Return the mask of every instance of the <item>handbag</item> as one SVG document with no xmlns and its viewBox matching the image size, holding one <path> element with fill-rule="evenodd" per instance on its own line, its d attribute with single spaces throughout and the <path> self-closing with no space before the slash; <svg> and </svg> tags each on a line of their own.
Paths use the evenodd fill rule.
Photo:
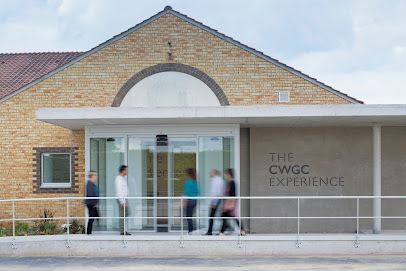
<svg viewBox="0 0 406 271">
<path fill-rule="evenodd" d="M 225 210 L 223 211 L 230 211 L 230 212 L 234 210 L 235 208 L 235 203 L 236 203 L 235 199 L 226 199 L 223 209 Z"/>
</svg>

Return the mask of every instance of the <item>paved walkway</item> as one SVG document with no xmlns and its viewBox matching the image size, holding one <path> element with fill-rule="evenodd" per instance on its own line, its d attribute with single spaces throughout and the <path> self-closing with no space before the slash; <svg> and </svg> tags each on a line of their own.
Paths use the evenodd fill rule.
<svg viewBox="0 0 406 271">
<path fill-rule="evenodd" d="M 212 270 L 323 270 L 406 270 L 406 256 L 350 256 L 346 257 L 238 257 L 240 258 L 232 257 L 211 258 L 203 257 L 173 257 L 157 258 L 153 257 L 133 258 L 73 257 L 0 257 L 0 271 L 41 270 L 55 270 L 59 271 L 84 270 L 90 271 L 95 270 L 109 270 L 113 271 L 136 270 Z"/>
</svg>

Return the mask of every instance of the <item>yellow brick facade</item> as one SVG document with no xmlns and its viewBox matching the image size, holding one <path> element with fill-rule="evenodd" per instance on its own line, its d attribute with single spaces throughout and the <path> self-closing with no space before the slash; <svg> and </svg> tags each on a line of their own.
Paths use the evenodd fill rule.
<svg viewBox="0 0 406 271">
<path fill-rule="evenodd" d="M 285 104 L 346 104 L 350 102 L 222 39 L 171 14 L 167 14 L 46 79 L 0 104 L 0 144 L 0 181 L 1 185 L 0 194 L 2 199 L 71 196 L 83 196 L 85 180 L 84 131 L 72 131 L 35 120 L 35 109 L 42 108 L 87 107 L 110 107 L 115 96 L 124 83 L 136 73 L 153 65 L 170 62 L 180 63 L 194 67 L 209 75 L 224 91 L 231 105 L 269 105 L 278 104 L 278 91 L 290 90 L 290 102 Z M 77 173 L 79 181 L 78 194 L 37 194 L 33 194 L 34 176 L 34 147 L 70 147 L 77 147 Z M 38 216 L 38 211 L 45 206 L 40 203 L 19 204 L 16 206 L 17 216 Z M 71 214 L 84 215 L 83 201 L 76 201 L 71 208 Z M 52 207 L 57 215 L 65 215 L 65 210 L 56 205 Z M 0 218 L 7 217 L 6 204 L 2 204 L 0 211 Z M 167 59 L 169 48 L 172 52 L 172 60 Z M 170 39 L 172 47 L 167 46 Z"/>
</svg>

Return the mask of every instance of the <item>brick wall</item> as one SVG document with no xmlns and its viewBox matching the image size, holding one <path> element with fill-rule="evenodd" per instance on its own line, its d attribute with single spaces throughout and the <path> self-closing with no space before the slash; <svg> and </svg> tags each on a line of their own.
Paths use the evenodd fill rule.
<svg viewBox="0 0 406 271">
<path fill-rule="evenodd" d="M 291 94 L 290 103 L 283 104 L 345 104 L 349 102 L 313 84 L 235 46 L 203 30 L 170 14 L 168 14 L 89 56 L 47 79 L 0 104 L 0 158 L 0 184 L 1 199 L 70 196 L 84 195 L 85 170 L 84 147 L 84 131 L 73 131 L 40 122 L 35 120 L 35 108 L 88 107 L 110 107 L 117 93 L 127 80 L 140 71 L 151 66 L 167 62 L 184 64 L 197 68 L 211 77 L 225 93 L 231 106 L 236 105 L 265 105 L 278 104 L 278 92 L 289 90 Z M 75 147 L 77 162 L 76 172 L 78 183 L 75 193 L 34 193 L 35 177 L 35 148 L 70 147 Z M 37 214 L 38 209 L 46 207 L 43 203 L 23 205 L 18 211 L 19 215 Z M 72 206 L 75 215 L 84 215 L 82 202 Z M 172 60 L 168 59 L 168 40 L 172 41 Z M 0 218 L 7 216 L 9 212 L 3 208 L 0 212 Z M 61 215 L 66 211 L 59 208 Z"/>
</svg>

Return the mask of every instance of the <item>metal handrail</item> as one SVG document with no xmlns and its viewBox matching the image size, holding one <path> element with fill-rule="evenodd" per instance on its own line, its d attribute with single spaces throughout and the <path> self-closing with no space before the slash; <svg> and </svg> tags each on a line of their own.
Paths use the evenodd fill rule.
<svg viewBox="0 0 406 271">
<path fill-rule="evenodd" d="M 356 198 L 363 199 L 401 199 L 406 198 L 406 196 L 246 196 L 224 197 L 206 197 L 208 196 L 200 197 L 188 197 L 184 196 L 176 197 L 171 196 L 161 197 L 155 197 L 55 197 L 43 198 L 5 199 L 0 200 L 0 202 L 25 201 L 30 201 L 53 200 L 69 200 L 92 199 L 151 199 L 149 200 L 158 199 L 212 199 L 248 199 L 252 200 L 263 199 L 358 199 Z"/>
<path fill-rule="evenodd" d="M 241 203 L 238 204 L 238 216 L 234 217 L 220 217 L 217 219 L 239 219 L 238 247 L 242 247 L 241 238 L 241 219 L 297 219 L 297 239 L 296 246 L 300 248 L 300 219 L 356 219 L 356 227 L 355 246 L 359 248 L 359 219 L 406 219 L 406 216 L 360 216 L 359 199 L 406 199 L 406 196 L 247 196 L 225 197 L 188 197 L 184 196 L 178 197 L 171 196 L 161 197 L 148 197 L 142 196 L 140 197 L 66 197 L 44 198 L 16 199 L 1 199 L 0 203 L 7 202 L 12 202 L 12 206 L 13 214 L 11 219 L 0 219 L 0 222 L 9 221 L 13 221 L 13 240 L 12 247 L 17 248 L 15 241 L 15 221 L 45 220 L 65 220 L 69 226 L 70 219 L 87 219 L 91 218 L 96 219 L 124 219 L 124 229 L 126 224 L 126 219 L 130 218 L 135 219 L 175 219 L 194 218 L 196 217 L 188 217 L 183 215 L 183 200 L 188 199 L 202 200 L 207 199 L 224 199 L 247 200 L 269 200 L 288 199 L 297 200 L 297 216 L 267 216 L 245 217 L 241 216 Z M 161 199 L 173 199 L 180 200 L 180 217 L 176 216 L 136 216 L 126 217 L 125 212 L 123 217 L 92 217 L 70 216 L 70 212 L 69 201 L 76 200 L 84 200 L 87 199 L 96 199 L 100 200 L 117 199 L 127 199 L 125 200 L 136 199 L 152 200 Z M 356 199 L 356 216 L 301 216 L 300 211 L 301 199 Z M 66 217 L 38 218 L 15 218 L 15 202 L 26 202 L 28 201 L 66 201 L 67 213 Z M 185 247 L 184 238 L 183 221 L 181 224 L 181 247 Z M 71 247 L 70 238 L 70 230 L 68 225 L 67 229 L 67 247 Z M 123 242 L 123 246 L 126 247 L 126 236 L 124 230 Z M 200 219 L 213 219 L 213 217 L 197 217 Z"/>
</svg>

